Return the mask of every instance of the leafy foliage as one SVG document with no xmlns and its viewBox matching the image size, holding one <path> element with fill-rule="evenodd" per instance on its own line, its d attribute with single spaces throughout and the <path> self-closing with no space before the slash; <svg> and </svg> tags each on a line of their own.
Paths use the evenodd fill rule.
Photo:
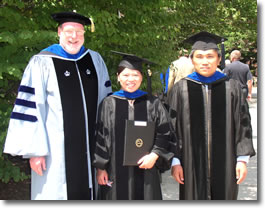
<svg viewBox="0 0 265 208">
<path fill-rule="evenodd" d="M 50 16 L 54 12 L 75 10 L 79 13 L 94 19 L 96 31 L 92 34 L 87 27 L 85 46 L 100 53 L 103 57 L 109 70 L 114 90 L 119 88 L 116 79 L 116 70 L 120 57 L 111 53 L 111 50 L 133 53 L 157 63 L 153 68 L 152 86 L 155 93 L 161 91 L 162 87 L 159 77 L 160 73 L 166 71 L 169 64 L 180 56 L 180 52 L 184 49 L 190 49 L 190 46 L 183 44 L 183 40 L 190 35 L 203 30 L 221 35 L 229 39 L 225 42 L 227 59 L 232 49 L 240 49 L 243 56 L 254 64 L 257 62 L 257 2 L 252 0 L 180 0 L 176 1 L 168 0 L 142 0 L 132 1 L 112 0 L 108 1 L 102 0 L 2 0 L 0 4 L 0 45 L 1 49 L 0 58 L 0 148 L 0 180 L 6 182 L 12 178 L 16 180 L 25 178 L 8 160 L 2 152 L 10 115 L 17 92 L 17 89 L 25 67 L 32 56 L 48 46 L 58 42 L 57 33 L 57 26 Z M 146 89 L 146 80 L 141 88 Z"/>
</svg>

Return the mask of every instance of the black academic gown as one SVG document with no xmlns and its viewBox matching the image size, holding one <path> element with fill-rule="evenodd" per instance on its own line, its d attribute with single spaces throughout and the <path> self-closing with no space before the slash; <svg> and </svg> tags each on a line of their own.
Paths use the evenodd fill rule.
<svg viewBox="0 0 265 208">
<path fill-rule="evenodd" d="M 104 99 L 101 108 L 98 118 L 98 125 L 96 146 L 95 153 L 94 165 L 99 168 L 108 172 L 109 181 L 113 181 L 112 187 L 106 186 L 99 186 L 99 199 L 114 200 L 149 200 L 162 199 L 160 183 L 160 171 L 169 169 L 171 164 L 171 160 L 174 154 L 170 150 L 170 148 L 173 152 L 176 147 L 175 144 L 174 136 L 172 136 L 172 128 L 170 128 L 170 123 L 168 114 L 164 107 L 158 98 L 153 97 L 149 99 L 147 94 L 135 99 L 133 106 L 130 106 L 127 99 L 113 95 Z M 146 170 L 131 166 L 123 166 L 124 139 L 125 137 L 125 119 L 143 121 L 156 121 L 156 132 L 152 152 L 158 154 L 159 158 L 153 168 Z"/>
<path fill-rule="evenodd" d="M 170 106 L 170 115 L 180 144 L 181 154 L 180 158 L 184 173 L 184 185 L 180 185 L 180 199 L 191 200 L 208 200 L 212 199 L 223 200 L 233 200 L 237 199 L 238 187 L 236 183 L 236 161 L 238 156 L 248 155 L 252 156 L 255 155 L 252 142 L 252 131 L 249 111 L 246 99 L 243 97 L 240 85 L 236 80 L 229 80 L 225 77 L 210 84 L 205 84 L 186 78 L 176 83 L 169 94 L 168 103 Z"/>
</svg>

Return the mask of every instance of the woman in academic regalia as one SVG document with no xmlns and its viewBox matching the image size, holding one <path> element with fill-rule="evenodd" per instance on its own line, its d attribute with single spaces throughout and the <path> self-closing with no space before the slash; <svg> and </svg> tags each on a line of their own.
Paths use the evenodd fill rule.
<svg viewBox="0 0 265 208">
<path fill-rule="evenodd" d="M 119 64 L 117 75 L 118 81 L 121 86 L 121 90 L 113 93 L 112 95 L 104 99 L 99 111 L 95 155 L 94 164 L 97 169 L 97 180 L 99 185 L 99 199 L 112 200 L 161 200 L 162 196 L 160 184 L 160 172 L 169 169 L 171 164 L 171 160 L 174 155 L 173 151 L 176 151 L 175 138 L 173 134 L 167 111 L 159 99 L 139 89 L 143 80 L 142 63 L 146 63 L 150 64 L 151 62 L 133 55 L 115 52 L 123 56 L 123 60 Z M 155 122 L 155 130 L 153 141 L 153 145 L 150 152 L 140 158 L 135 166 L 131 166 L 123 165 L 125 152 L 124 147 L 126 131 L 126 120 Z"/>
</svg>

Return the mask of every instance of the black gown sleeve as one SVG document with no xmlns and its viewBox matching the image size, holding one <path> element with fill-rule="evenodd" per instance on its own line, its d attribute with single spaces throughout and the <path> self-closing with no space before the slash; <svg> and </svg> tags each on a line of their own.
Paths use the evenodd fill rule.
<svg viewBox="0 0 265 208">
<path fill-rule="evenodd" d="M 244 96 L 240 85 L 239 82 L 238 82 L 234 80 L 230 80 L 232 86 L 232 95 L 233 99 L 234 117 L 235 133 L 236 155 L 239 156 L 244 156 L 246 155 L 253 156 L 255 155 L 255 151 L 253 147 L 252 133 L 251 118 L 249 111 L 249 107 L 247 101 Z"/>
<path fill-rule="evenodd" d="M 103 170 L 107 169 L 110 159 L 110 153 L 111 137 L 109 129 L 110 129 L 111 122 L 108 115 L 109 115 L 111 107 L 108 102 L 107 99 L 109 98 L 105 98 L 102 102 L 99 107 L 98 113 L 98 117 L 96 133 L 96 143 L 93 164 L 95 167 Z"/>
<path fill-rule="evenodd" d="M 153 152 L 159 155 L 159 158 L 156 163 L 157 168 L 163 171 L 167 170 L 171 168 L 171 163 L 172 159 L 176 153 L 177 149 L 177 139 L 173 130 L 167 110 L 159 99 L 157 99 L 154 108 L 155 108 L 154 115 L 156 122 L 156 129 L 155 140 L 154 145 L 152 151 Z"/>
<path fill-rule="evenodd" d="M 174 157 L 175 157 L 181 160 L 182 142 L 183 137 L 181 129 L 182 125 L 181 127 L 180 112 L 179 113 L 180 108 L 180 100 L 181 96 L 180 91 L 181 91 L 181 87 L 180 83 L 183 83 L 180 81 L 172 87 L 172 88 L 168 95 L 167 100 L 166 102 L 169 108 L 169 115 L 171 123 L 175 136 L 177 139 L 175 155 Z"/>
</svg>

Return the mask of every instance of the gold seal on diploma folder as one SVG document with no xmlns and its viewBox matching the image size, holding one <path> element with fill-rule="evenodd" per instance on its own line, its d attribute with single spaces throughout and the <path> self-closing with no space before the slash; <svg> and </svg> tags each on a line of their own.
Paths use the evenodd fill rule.
<svg viewBox="0 0 265 208">
<path fill-rule="evenodd" d="M 124 152 L 123 165 L 126 166 L 138 166 L 137 161 L 142 157 L 147 154 L 149 154 L 152 148 L 154 143 L 155 129 L 155 122 L 142 121 L 126 120 L 125 139 L 124 148 Z"/>
</svg>

